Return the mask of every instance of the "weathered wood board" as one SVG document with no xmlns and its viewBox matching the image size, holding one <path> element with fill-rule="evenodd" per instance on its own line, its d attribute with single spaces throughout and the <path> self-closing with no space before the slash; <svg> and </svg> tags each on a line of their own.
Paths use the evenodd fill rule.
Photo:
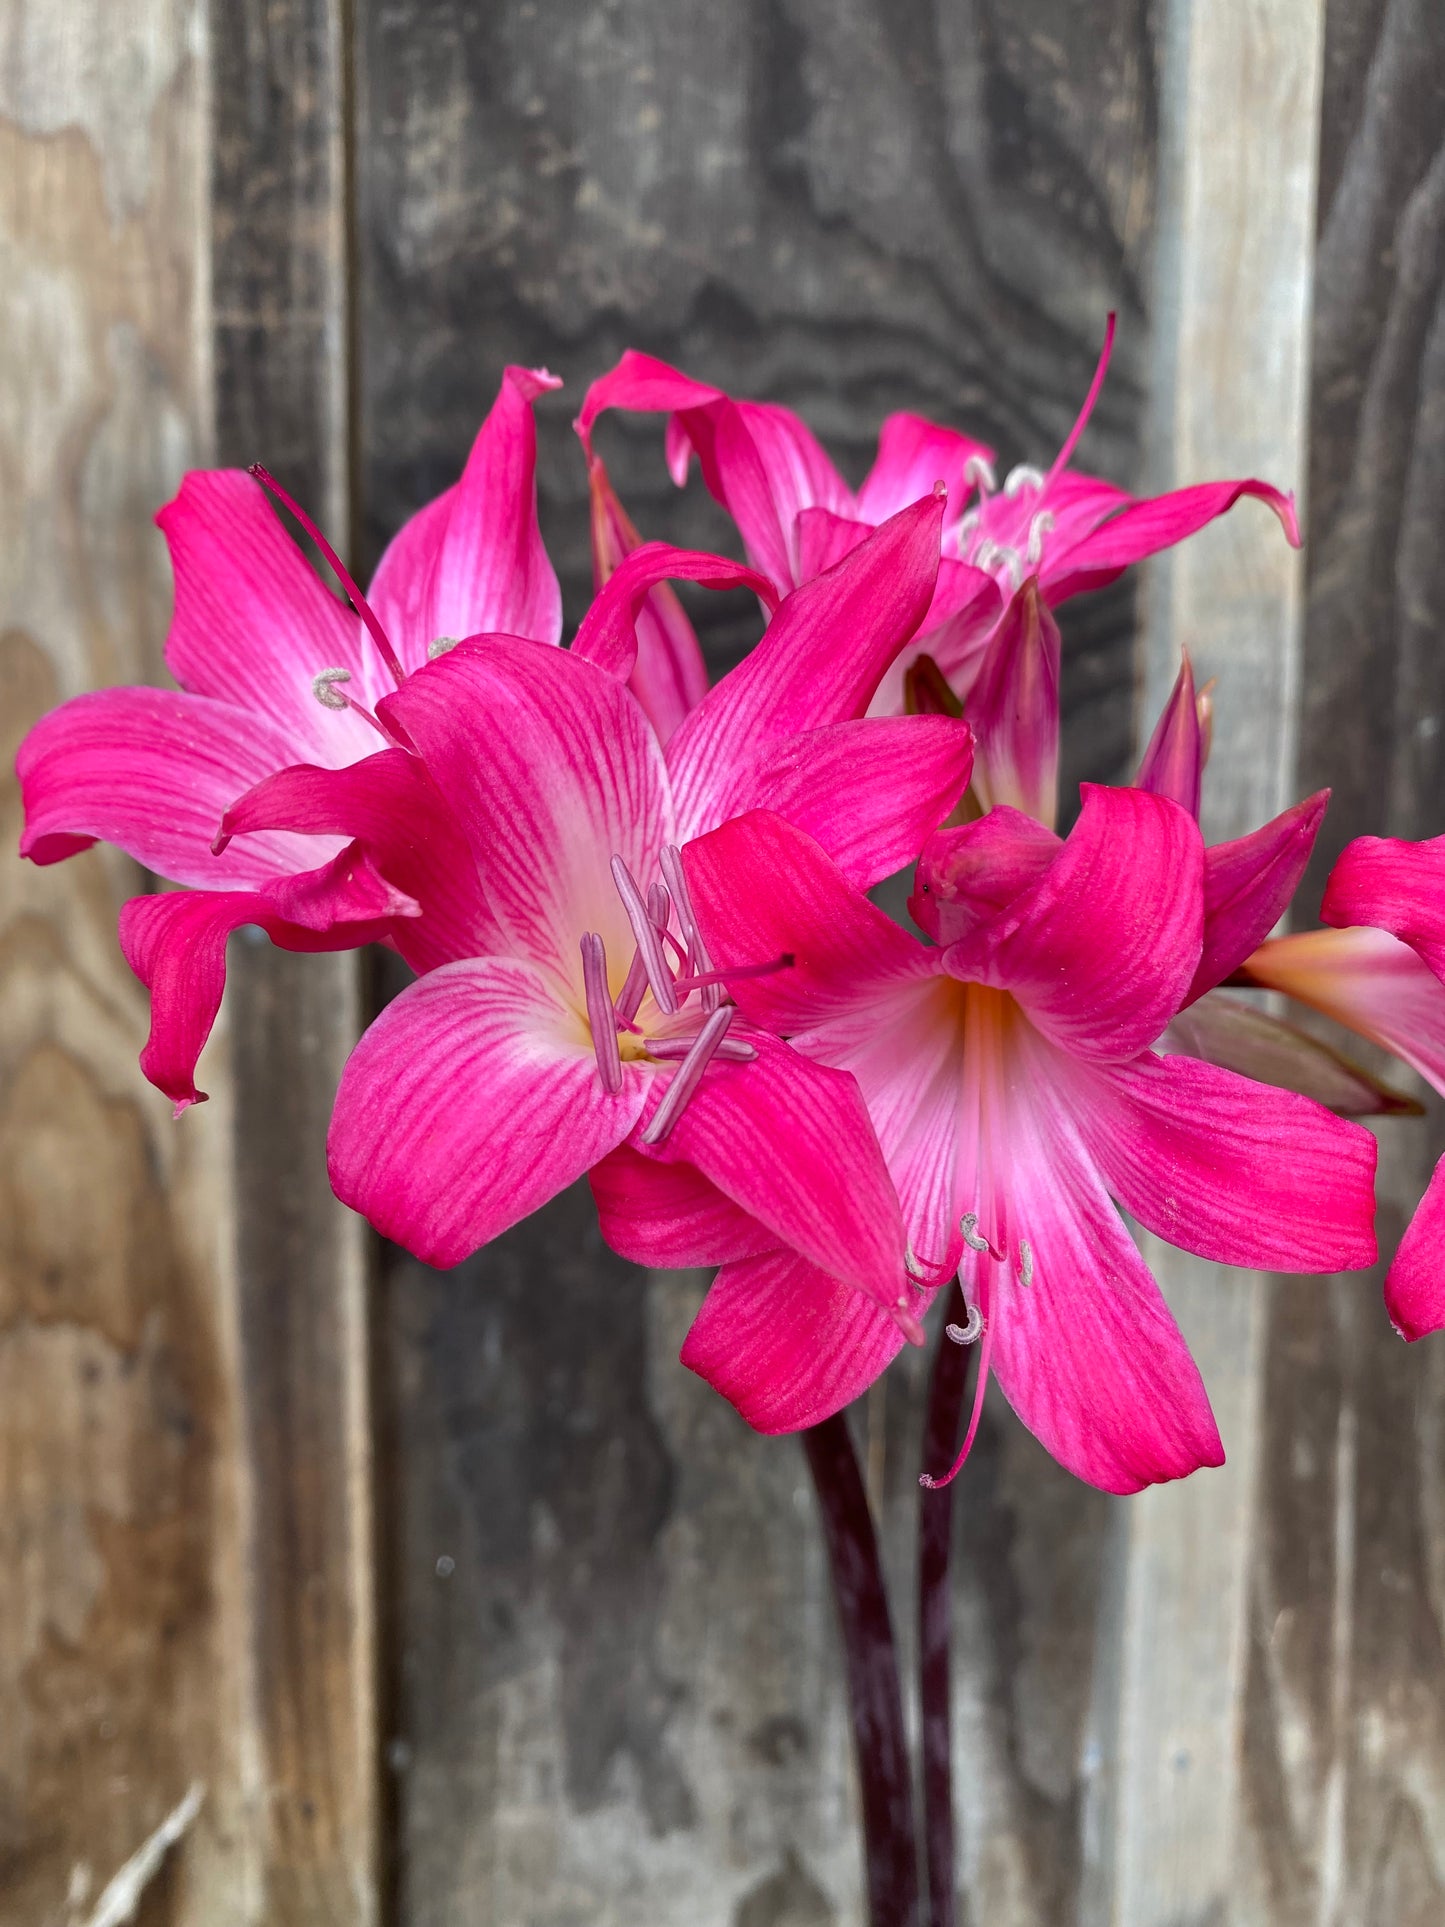
<svg viewBox="0 0 1445 1927">
<path fill-rule="evenodd" d="M 212 1066 L 209 1128 L 180 1131 L 135 1066 L 147 1029 L 146 998 L 118 952 L 116 910 L 146 879 L 115 852 L 93 851 L 43 872 L 14 858 L 20 823 L 12 755 L 22 733 L 45 708 L 86 688 L 156 677 L 169 607 L 168 565 L 150 516 L 204 444 L 206 424 L 203 76 L 196 61 L 197 10 L 185 0 L 137 7 L 123 77 L 100 54 L 106 8 L 7 6 L 0 35 L 0 704 L 5 742 L 0 879 L 0 1918 L 21 1927 L 85 1921 L 109 1882 L 197 1782 L 205 1789 L 200 1815 L 146 1890 L 146 1923 L 245 1921 L 253 1869 L 247 1827 L 245 1628 L 229 1243 L 229 1082 L 222 1050 Z"/>
</svg>

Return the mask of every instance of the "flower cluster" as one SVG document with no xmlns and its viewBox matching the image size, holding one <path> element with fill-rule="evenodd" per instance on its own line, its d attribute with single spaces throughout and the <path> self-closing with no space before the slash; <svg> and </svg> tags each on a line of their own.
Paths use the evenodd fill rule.
<svg viewBox="0 0 1445 1927">
<path fill-rule="evenodd" d="M 1270 939 L 1300 880 L 1327 800 L 1321 794 L 1239 841 L 1206 848 L 1197 823 L 1211 718 L 1186 664 L 1132 786 L 1086 785 L 1074 828 L 1058 835 L 1060 637 L 1053 610 L 1255 495 L 1298 543 L 1292 500 L 1259 480 L 1212 483 L 1141 501 L 1068 465 L 1107 363 L 1108 346 L 1078 424 L 1049 469 L 1017 467 L 998 483 L 988 447 L 910 414 L 883 423 L 875 465 L 856 493 L 788 410 L 732 398 L 636 352 L 590 388 L 576 424 L 590 475 L 596 596 L 570 645 L 536 516 L 534 399 L 557 384 L 546 372 L 509 368 L 459 481 L 402 528 L 363 594 L 301 511 L 263 470 L 192 473 L 160 516 L 177 585 L 166 658 L 179 689 L 118 689 L 77 697 L 40 721 L 20 749 L 25 854 L 43 865 L 105 838 L 183 890 L 139 897 L 122 910 L 120 942 L 153 999 L 144 1073 L 183 1110 L 222 995 L 228 934 L 248 923 L 294 951 L 388 944 L 417 974 L 360 1039 L 342 1077 L 328 1144 L 334 1188 L 382 1232 L 434 1264 L 456 1263 L 586 1172 L 610 1243 L 644 1264 L 718 1267 L 682 1353 L 760 1431 L 797 1430 L 836 1412 L 922 1333 L 933 1296 L 957 1275 L 982 1361 L 1026 1425 L 1078 1476 L 1120 1493 L 1223 1459 L 1201 1378 L 1117 1207 L 1171 1243 L 1228 1264 L 1322 1273 L 1371 1264 L 1375 1139 L 1349 1118 L 1403 1103 L 1347 1059 L 1221 984 L 1280 989 L 1386 1045 L 1445 1090 L 1445 843 L 1351 845 L 1325 898 L 1326 932 Z M 683 484 L 693 459 L 739 532 L 747 564 L 639 540 L 591 443 L 598 416 L 612 408 L 665 413 L 668 464 Z M 1444 1323 L 1445 1176 L 1438 1173 L 1386 1285 L 1392 1317 L 1409 1337 Z M 743 663 L 711 687 L 674 581 L 754 592 L 765 627 Z M 874 906 L 872 886 L 913 866 L 915 935 Z M 344 602 L 312 571 L 267 496 L 291 509 L 334 567 Z"/>
</svg>

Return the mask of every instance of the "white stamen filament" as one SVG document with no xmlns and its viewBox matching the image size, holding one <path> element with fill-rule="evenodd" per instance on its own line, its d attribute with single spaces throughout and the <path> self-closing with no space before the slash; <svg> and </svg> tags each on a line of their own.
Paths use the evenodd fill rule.
<svg viewBox="0 0 1445 1927">
<path fill-rule="evenodd" d="M 724 1006 L 709 1015 L 673 1077 L 661 1102 L 641 1134 L 642 1143 L 656 1145 L 666 1138 L 700 1081 L 708 1063 L 725 1036 L 734 1015 L 734 1006 Z"/>
</svg>

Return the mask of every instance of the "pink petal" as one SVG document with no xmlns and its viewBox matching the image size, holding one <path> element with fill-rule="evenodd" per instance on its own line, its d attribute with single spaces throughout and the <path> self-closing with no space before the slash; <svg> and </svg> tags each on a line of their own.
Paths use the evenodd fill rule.
<svg viewBox="0 0 1445 1927">
<path fill-rule="evenodd" d="M 848 1075 L 807 1061 L 773 1039 L 755 1031 L 748 1038 L 759 1050 L 755 1062 L 713 1064 L 667 1138 L 650 1153 L 662 1162 L 689 1161 L 733 1202 L 791 1248 L 833 1276 L 891 1306 L 903 1291 L 905 1239 L 899 1204 L 855 1081 Z"/>
<path fill-rule="evenodd" d="M 943 961 L 951 975 L 1008 989 L 1026 1011 L 1035 1027 L 1066 1050 L 1100 1060 L 1132 1058 L 1157 1038 L 1184 1000 L 1200 956 L 1203 922 L 1203 847 L 1196 824 L 1178 805 L 1140 790 L 1083 784 L 1081 817 L 1044 876 L 994 920 L 946 950 Z"/>
<path fill-rule="evenodd" d="M 662 543 L 647 543 L 633 550 L 615 569 L 597 595 L 580 626 L 570 652 L 576 659 L 589 661 L 624 683 L 634 676 L 638 661 L 639 616 L 656 587 L 670 578 L 691 581 L 712 589 L 751 588 L 771 611 L 777 607 L 777 596 L 768 580 L 751 569 L 707 553 L 678 549 Z M 701 690 L 706 691 L 705 670 Z"/>
<path fill-rule="evenodd" d="M 662 743 L 666 743 L 684 718 L 705 696 L 709 680 L 700 644 L 679 599 L 666 583 L 660 583 L 642 602 L 634 618 L 636 658 L 628 683 Z M 641 539 L 611 485 L 602 461 L 594 455 L 589 462 L 594 585 L 600 591 L 628 555 L 641 546 Z"/>
<path fill-rule="evenodd" d="M 1360 1065 L 1308 1033 L 1218 989 L 1197 1000 L 1171 1022 L 1156 1047 L 1167 1055 L 1189 1055 L 1283 1090 L 1294 1091 L 1346 1117 L 1421 1114 L 1421 1104 L 1391 1087 Z"/>
<path fill-rule="evenodd" d="M 635 350 L 627 350 L 614 368 L 590 384 L 574 426 L 590 458 L 591 452 L 591 431 L 601 414 L 613 408 L 646 413 L 678 411 L 702 407 L 725 399 L 723 391 L 694 380 L 659 359 Z"/>
<path fill-rule="evenodd" d="M 1263 501 L 1278 518 L 1292 547 L 1301 546 L 1293 497 L 1264 482 L 1250 479 L 1193 485 L 1133 504 L 1070 547 L 1050 544 L 1044 584 L 1051 604 L 1055 606 L 1075 593 L 1104 586 L 1134 562 L 1183 541 L 1249 495 Z"/>
<path fill-rule="evenodd" d="M 961 509 L 974 487 L 967 473 L 970 462 L 993 463 L 994 450 L 961 433 L 939 426 L 918 415 L 898 412 L 886 418 L 880 431 L 877 457 L 858 494 L 858 514 L 874 524 L 932 492 L 936 483 L 943 482 L 955 514 Z"/>
<path fill-rule="evenodd" d="M 958 699 L 966 702 L 977 680 L 1005 603 L 993 576 L 946 556 L 941 559 L 934 598 L 915 638 L 894 659 L 882 677 L 869 706 L 869 715 L 897 715 L 906 711 L 905 682 L 907 671 L 922 653 L 931 656 Z"/>
<path fill-rule="evenodd" d="M 800 1430 L 817 1423 L 850 1403 L 886 1368 L 905 1342 L 896 1321 L 867 1298 L 788 1252 L 775 1251 L 722 1266 L 683 1344 L 680 1361 L 726 1397 L 754 1429 L 767 1435 Z M 914 1293 L 916 1311 L 922 1313 L 934 1294 Z"/>
<path fill-rule="evenodd" d="M 1156 1284 L 1114 1209 L 1076 1136 L 1048 1096 L 1021 1090 L 1009 1109 L 1006 1132 L 1007 1160 L 996 1181 L 1007 1189 L 1010 1216 L 1030 1250 L 1032 1282 L 1022 1285 L 1023 1263 L 1015 1257 L 1007 1269 L 982 1256 L 972 1261 L 993 1274 L 985 1317 L 992 1319 L 992 1363 L 1000 1388 L 1022 1421 L 1066 1469 L 1103 1490 L 1123 1494 L 1223 1462 L 1224 1454 L 1199 1373 Z"/>
<path fill-rule="evenodd" d="M 1380 929 L 1318 930 L 1270 940 L 1251 955 L 1243 969 L 1251 985 L 1280 990 L 1394 1052 L 1413 1067 L 1437 1090 L 1445 1093 L 1445 986 L 1410 946 Z"/>
<path fill-rule="evenodd" d="M 259 829 L 287 829 L 311 835 L 335 834 L 359 840 L 378 872 L 420 906 L 421 914 L 394 933 L 397 948 L 415 970 L 424 972 L 443 962 L 504 950 L 508 946 L 483 894 L 474 856 L 455 817 L 417 758 L 401 750 L 384 750 L 339 772 L 298 765 L 268 778 L 231 806 L 222 822 L 225 834 L 243 837 Z"/>
<path fill-rule="evenodd" d="M 916 716 L 837 723 L 799 736 L 754 763 L 748 783 L 739 782 L 736 807 L 772 811 L 816 839 L 850 882 L 865 890 L 907 865 L 936 825 L 955 807 L 967 788 L 973 763 L 973 740 L 968 724 L 945 717 Z"/>
<path fill-rule="evenodd" d="M 629 1065 L 617 1095 L 603 1092 L 585 1023 L 554 975 L 513 958 L 488 958 L 449 964 L 417 981 L 384 1010 L 357 1045 L 342 1076 L 327 1146 L 332 1183 L 339 1197 L 427 1264 L 452 1266 L 558 1193 L 623 1140 L 641 1112 L 648 1080 Z"/>
<path fill-rule="evenodd" d="M 211 849 L 225 809 L 239 794 L 296 757 L 295 743 L 282 729 L 260 715 L 205 697 L 164 689 L 119 688 L 78 696 L 42 718 L 24 739 L 16 760 L 26 815 L 20 851 L 43 865 L 68 855 L 85 840 L 104 838 L 162 877 L 202 887 L 255 887 L 281 874 L 312 868 L 330 849 L 292 835 L 270 832 L 216 857 Z"/>
<path fill-rule="evenodd" d="M 941 499 L 932 497 L 886 522 L 831 571 L 786 597 L 757 647 L 708 696 L 672 739 L 667 751 L 681 825 L 693 836 L 734 812 L 748 762 L 800 732 L 862 715 L 885 668 L 912 635 L 928 606 L 936 579 Z"/>
<path fill-rule="evenodd" d="M 968 699 L 967 714 L 978 742 L 975 786 L 985 806 L 1008 804 L 1052 827 L 1057 809 L 1060 712 L 1059 707 L 1060 634 L 1033 577 L 1018 592 L 991 638 Z"/>
<path fill-rule="evenodd" d="M 635 1262 L 661 1269 L 718 1264 L 774 1249 L 777 1239 L 687 1162 L 663 1163 L 622 1144 L 592 1168 L 590 1178 L 603 1235 L 612 1248 Z"/>
<path fill-rule="evenodd" d="M 1207 747 L 1201 725 L 1191 663 L 1185 651 L 1176 682 L 1143 756 L 1135 786 L 1172 799 L 1198 820 Z"/>
<path fill-rule="evenodd" d="M 788 955 L 794 962 L 773 974 L 734 979 L 729 991 L 744 1014 L 767 1030 L 786 1034 L 872 1004 L 890 989 L 915 984 L 936 971 L 936 953 L 930 952 L 857 891 L 813 838 L 775 814 L 760 811 L 736 818 L 684 847 L 683 858 L 690 894 L 714 967 L 723 970 Z"/>
<path fill-rule="evenodd" d="M 1330 797 L 1326 789 L 1300 802 L 1255 832 L 1205 851 L 1205 918 L 1202 956 L 1188 995 L 1190 1001 L 1219 984 L 1246 960 L 1285 914 L 1306 868 Z"/>
<path fill-rule="evenodd" d="M 132 898 L 122 909 L 118 935 L 128 963 L 151 992 L 151 1029 L 139 1062 L 145 1076 L 174 1102 L 177 1112 L 206 1098 L 193 1081 L 197 1060 L 214 1024 L 224 990 L 227 938 L 243 925 L 258 925 L 282 948 L 300 951 L 346 950 L 390 936 L 394 916 L 408 917 L 416 908 L 389 888 L 353 846 L 316 872 L 256 891 L 185 891 Z"/>
<path fill-rule="evenodd" d="M 535 424 L 531 405 L 537 396 L 562 385 L 546 371 L 512 366 L 505 370 L 499 393 L 478 434 L 459 482 L 406 523 L 381 557 L 368 596 L 408 670 L 424 665 L 431 641 L 493 632 L 519 635 L 555 645 L 561 634 L 561 600 L 558 582 L 543 545 L 537 520 Z"/>
<path fill-rule="evenodd" d="M 467 640 L 416 674 L 382 707 L 413 742 L 472 845 L 491 907 L 521 953 L 554 964 L 567 982 L 578 978 L 578 941 L 584 930 L 601 934 L 610 960 L 625 970 L 634 942 L 609 866 L 617 854 L 646 888 L 664 843 L 674 839 L 660 745 L 634 699 L 614 678 L 568 652 L 512 637 Z"/>
<path fill-rule="evenodd" d="M 1024 892 L 1042 879 L 1063 846 L 1056 832 L 1022 812 L 1002 804 L 973 822 L 940 830 L 923 846 L 908 910 L 920 928 L 941 945 L 950 945 L 993 920 Z"/>
<path fill-rule="evenodd" d="M 814 506 L 800 510 L 796 519 L 794 533 L 798 582 L 806 582 L 833 567 L 865 540 L 882 517 L 864 520 L 840 514 L 828 509 Z"/>
<path fill-rule="evenodd" d="M 367 704 L 392 684 L 352 611 L 325 587 L 273 510 L 262 486 L 249 475 L 236 469 L 188 472 L 177 495 L 155 517 L 167 540 L 175 579 L 174 611 L 164 653 L 170 670 L 187 691 L 257 713 L 265 729 L 288 742 L 287 762 L 305 758 L 338 764 L 366 751 L 367 727 L 353 715 L 323 710 L 312 694 L 313 679 L 324 669 L 341 666 L 351 674 L 352 693 Z"/>
<path fill-rule="evenodd" d="M 1191 1057 L 1143 1055 L 1130 1063 L 1098 1067 L 1068 1062 L 1052 1051 L 1036 1070 L 1066 1096 L 1080 1135 L 1114 1195 L 1149 1229 L 1174 1245 L 1218 1262 L 1274 1271 L 1331 1272 L 1366 1267 L 1375 1261 L 1374 1214 L 1375 1139 L 1369 1131 L 1292 1092 L 1273 1088 Z"/>
<path fill-rule="evenodd" d="M 1425 1194 L 1402 1239 L 1385 1281 L 1385 1307 L 1396 1330 L 1407 1340 L 1416 1340 L 1445 1327 L 1445 1157 L 1438 1161 Z"/>
<path fill-rule="evenodd" d="M 1445 837 L 1420 842 L 1364 836 L 1351 842 L 1339 857 L 1327 885 L 1322 912 L 1322 921 L 1335 926 L 1366 925 L 1387 931 L 1409 945 L 1440 978 L 1445 979 Z"/>
</svg>

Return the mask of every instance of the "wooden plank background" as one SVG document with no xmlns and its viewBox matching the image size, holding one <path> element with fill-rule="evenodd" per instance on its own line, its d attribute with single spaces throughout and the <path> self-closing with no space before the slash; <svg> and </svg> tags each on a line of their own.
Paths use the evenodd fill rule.
<svg viewBox="0 0 1445 1927">
<path fill-rule="evenodd" d="M 1209 804 L 1220 835 L 1324 780 L 1336 783 L 1326 856 L 1359 830 L 1440 831 L 1445 610 L 1445 17 L 1434 0 L 707 0 L 355 0 L 0 0 L 0 499 L 6 740 L 62 694 L 161 672 L 168 570 L 148 517 L 189 461 L 266 459 L 367 567 L 400 519 L 452 478 L 506 360 L 548 361 L 569 387 L 540 409 L 542 518 L 573 621 L 587 597 L 585 477 L 568 424 L 586 382 L 630 342 L 807 415 L 856 479 L 887 409 L 915 407 L 995 439 L 1006 462 L 1050 456 L 1084 392 L 1108 309 L 1121 313 L 1120 352 L 1081 459 L 1127 486 L 1254 467 L 1307 488 L 1305 582 L 1251 505 L 1184 563 L 1065 611 L 1068 781 L 1121 775 L 1183 639 L 1225 677 Z M 141 1926 L 859 1927 L 860 1887 L 848 1742 L 822 1554 L 797 1445 L 756 1439 L 675 1360 L 702 1278 L 638 1272 L 605 1252 L 581 1191 L 450 1275 L 377 1251 L 326 1195 L 319 1150 L 336 1068 L 366 1004 L 356 963 L 234 944 L 228 1016 L 206 1063 L 212 1104 L 173 1127 L 133 1066 L 146 1012 L 113 940 L 115 906 L 141 879 L 99 852 L 59 869 L 0 868 L 0 1917 L 21 1927 L 91 1927 L 106 1883 L 197 1783 L 203 1805 L 143 1892 Z M 1231 1467 L 1122 1506 L 1077 1485 L 992 1404 L 957 1498 L 959 1842 L 971 1927 L 1434 1927 L 1445 1915 L 1445 1350 L 1398 1345 L 1362 1281 L 1211 1279 L 1170 1259 L 1168 1277 L 1216 1389 Z M 922 1370 L 910 1353 L 855 1414 L 906 1629 Z M 730 531 L 702 494 L 666 482 L 657 422 L 604 425 L 613 477 L 646 534 L 726 547 Z M 1381 1228 L 1396 1232 L 1445 1129 L 1389 1132 Z M 756 633 L 747 599 L 704 598 L 695 615 L 718 670 Z"/>
</svg>

